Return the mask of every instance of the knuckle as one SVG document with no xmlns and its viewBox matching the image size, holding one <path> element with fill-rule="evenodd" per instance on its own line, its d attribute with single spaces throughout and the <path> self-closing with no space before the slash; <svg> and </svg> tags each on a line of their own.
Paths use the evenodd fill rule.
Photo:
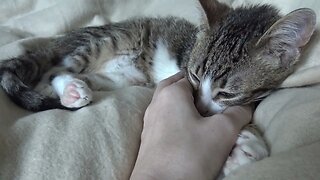
<svg viewBox="0 0 320 180">
<path fill-rule="evenodd" d="M 229 116 L 224 114 L 216 114 L 214 115 L 216 119 L 223 120 L 224 121 L 228 121 L 232 120 L 232 117 Z"/>
<path fill-rule="evenodd" d="M 172 96 L 173 92 L 172 88 L 170 87 L 165 87 L 165 89 L 164 87 L 160 93 L 159 92 L 159 97 L 163 98 L 167 98 Z"/>
<path fill-rule="evenodd" d="M 159 87 L 163 87 L 166 86 L 167 82 L 168 84 L 167 80 L 163 80 L 159 82 L 157 86 Z"/>
</svg>

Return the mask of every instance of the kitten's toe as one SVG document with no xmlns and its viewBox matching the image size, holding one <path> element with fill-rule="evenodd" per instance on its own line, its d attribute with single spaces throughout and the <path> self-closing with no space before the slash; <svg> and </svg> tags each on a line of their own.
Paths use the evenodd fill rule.
<svg viewBox="0 0 320 180">
<path fill-rule="evenodd" d="M 61 103 L 66 107 L 73 108 L 77 108 L 85 106 L 89 104 L 92 100 L 92 92 L 90 88 L 88 87 L 86 83 L 80 80 L 76 80 L 71 82 L 65 87 L 63 94 L 61 98 Z"/>
</svg>

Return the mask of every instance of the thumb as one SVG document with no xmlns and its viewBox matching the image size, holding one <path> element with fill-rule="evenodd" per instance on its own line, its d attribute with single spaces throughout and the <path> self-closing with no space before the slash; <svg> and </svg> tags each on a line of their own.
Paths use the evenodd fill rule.
<svg viewBox="0 0 320 180">
<path fill-rule="evenodd" d="M 237 133 L 246 125 L 251 121 L 252 117 L 252 107 L 250 106 L 234 106 L 228 108 L 221 114 L 217 114 L 210 117 L 206 117 L 205 119 L 206 123 L 206 126 L 211 129 L 223 128 L 227 130 L 228 132 L 232 133 Z"/>
<path fill-rule="evenodd" d="M 244 126 L 250 122 L 252 118 L 253 111 L 252 107 L 247 105 L 248 106 L 233 106 L 226 109 L 222 114 L 225 118 L 230 120 L 232 121 L 236 121 L 234 122 L 239 123 L 239 125 L 243 127 Z"/>
</svg>

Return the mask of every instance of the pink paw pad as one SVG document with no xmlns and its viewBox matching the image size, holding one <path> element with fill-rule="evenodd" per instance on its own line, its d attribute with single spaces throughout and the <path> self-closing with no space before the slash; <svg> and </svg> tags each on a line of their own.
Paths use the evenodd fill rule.
<svg viewBox="0 0 320 180">
<path fill-rule="evenodd" d="M 72 108 L 75 108 L 82 107 L 90 103 L 92 99 L 92 92 L 88 87 L 85 82 L 84 82 L 80 80 L 75 80 L 68 84 L 65 88 L 63 94 L 61 98 L 61 102 L 64 106 Z"/>
</svg>

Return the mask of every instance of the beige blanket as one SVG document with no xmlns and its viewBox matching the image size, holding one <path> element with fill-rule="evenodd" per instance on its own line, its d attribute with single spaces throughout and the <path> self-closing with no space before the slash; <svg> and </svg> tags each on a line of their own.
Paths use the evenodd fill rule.
<svg viewBox="0 0 320 180">
<path fill-rule="evenodd" d="M 21 109 L 15 105 L 0 91 L 0 179 L 64 179 L 68 180 L 77 179 L 127 179 L 130 175 L 137 153 L 142 125 L 143 114 L 152 96 L 152 90 L 141 87 L 132 87 L 112 92 L 95 92 L 94 104 L 74 112 L 59 110 L 53 110 L 37 113 L 31 113 Z M 201 20 L 196 0 L 93 0 L 89 1 L 85 0 L 1 0 L 0 5 L 0 60 L 15 56 L 46 41 L 47 37 L 53 36 L 78 27 L 103 24 L 109 22 L 120 21 L 135 16 L 162 16 L 171 15 L 184 17 L 197 24 Z M 273 94 L 263 101 L 255 113 L 254 122 L 262 129 L 271 151 L 271 157 L 244 167 L 226 178 L 233 179 L 318 179 L 320 175 L 320 86 L 285 89 Z M 301 86 L 320 82 L 320 52 L 319 33 L 312 37 L 311 45 L 306 49 L 301 62 L 296 72 L 285 81 L 283 87 Z M 237 6 L 253 2 L 271 2 L 278 6 L 284 14 L 298 7 L 311 7 L 316 11 L 320 20 L 320 2 L 316 0 L 306 0 L 302 1 L 286 0 L 273 1 L 269 0 L 224 0 L 232 6 Z"/>
</svg>

